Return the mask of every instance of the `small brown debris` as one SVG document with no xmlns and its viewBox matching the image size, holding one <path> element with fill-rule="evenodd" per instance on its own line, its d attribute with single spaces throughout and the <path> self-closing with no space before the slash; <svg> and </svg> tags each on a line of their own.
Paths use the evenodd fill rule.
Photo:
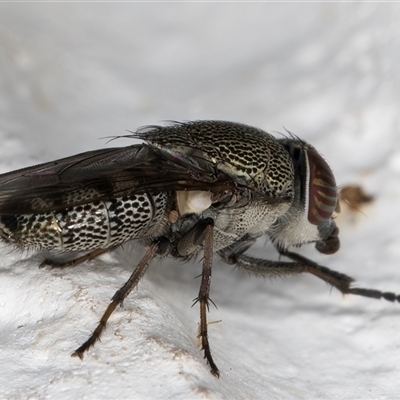
<svg viewBox="0 0 400 400">
<path fill-rule="evenodd" d="M 352 211 L 360 210 L 360 209 L 364 204 L 372 202 L 375 198 L 371 195 L 367 194 L 361 186 L 355 185 L 349 185 L 341 188 L 339 198 L 342 204 L 345 205 Z"/>
</svg>

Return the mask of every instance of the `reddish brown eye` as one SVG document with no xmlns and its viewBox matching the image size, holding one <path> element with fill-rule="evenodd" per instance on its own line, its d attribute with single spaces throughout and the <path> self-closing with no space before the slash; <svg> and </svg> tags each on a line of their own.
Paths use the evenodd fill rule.
<svg viewBox="0 0 400 400">
<path fill-rule="evenodd" d="M 337 189 L 335 179 L 332 170 L 320 154 L 313 148 L 307 148 L 306 153 L 308 164 L 308 219 L 311 224 L 318 225 L 327 220 L 330 219 L 336 207 L 337 201 Z"/>
</svg>

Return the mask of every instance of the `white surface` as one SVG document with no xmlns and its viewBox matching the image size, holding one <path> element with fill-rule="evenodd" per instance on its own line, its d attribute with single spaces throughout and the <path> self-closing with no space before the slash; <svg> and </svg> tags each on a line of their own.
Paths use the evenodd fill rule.
<svg viewBox="0 0 400 400">
<path fill-rule="evenodd" d="M 4 171 L 106 146 L 101 137 L 124 134 L 124 130 L 165 120 L 222 119 L 246 123 L 273 132 L 286 128 L 316 146 L 333 167 L 339 184 L 357 183 L 377 197 L 375 203 L 356 215 L 353 222 L 344 215 L 340 221 L 342 249 L 334 256 L 319 256 L 311 245 L 301 252 L 329 267 L 352 275 L 364 286 L 400 292 L 400 135 L 399 131 L 400 79 L 400 9 L 398 4 L 198 3 L 19 4 L 1 3 L 0 8 L 0 169 Z M 199 286 L 200 264 L 179 264 L 167 259 L 155 263 L 123 308 L 115 312 L 101 341 L 87 355 L 83 362 L 68 355 L 88 337 L 116 289 L 124 283 L 140 256 L 128 249 L 67 272 L 38 270 L 38 258 L 3 249 L 0 265 L 0 398 L 173 399 L 397 399 L 400 381 L 400 305 L 341 295 L 313 277 L 304 276 L 274 281 L 250 278 L 216 260 L 211 291 L 219 310 L 212 309 L 209 318 L 223 322 L 210 325 L 210 340 L 214 357 L 222 373 L 219 380 L 211 375 L 196 344 L 198 308 L 190 308 Z M 255 255 L 277 257 L 262 241 L 253 251 Z"/>
</svg>

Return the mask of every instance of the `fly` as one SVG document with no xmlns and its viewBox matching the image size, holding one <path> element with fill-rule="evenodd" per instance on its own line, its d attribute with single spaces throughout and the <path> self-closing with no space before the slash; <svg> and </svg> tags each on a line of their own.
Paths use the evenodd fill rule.
<svg viewBox="0 0 400 400">
<path fill-rule="evenodd" d="M 54 268 L 71 267 L 110 251 L 130 240 L 135 240 L 146 247 L 146 253 L 126 283 L 116 292 L 92 335 L 72 354 L 82 359 L 84 354 L 100 337 L 111 314 L 136 286 L 155 257 L 165 255 L 182 261 L 202 253 L 203 261 L 200 289 L 195 302 L 200 306 L 200 321 L 199 338 L 212 374 L 218 377 L 219 371 L 211 353 L 207 329 L 207 310 L 210 304 L 210 288 L 213 256 L 216 252 L 224 261 L 257 276 L 282 277 L 306 272 L 318 277 L 343 293 L 400 302 L 400 296 L 393 293 L 364 288 L 352 288 L 353 278 L 329 269 L 291 251 L 293 247 L 314 243 L 317 250 L 325 254 L 335 253 L 340 247 L 337 228 L 333 216 L 338 209 L 338 191 L 332 169 L 314 147 L 295 137 L 277 138 L 259 129 L 238 123 L 219 121 L 196 121 L 165 126 L 151 126 L 139 129 L 127 137 L 142 139 L 143 143 L 125 147 L 92 151 L 0 175 L 0 239 L 18 249 L 68 251 L 86 251 L 85 255 L 63 264 L 47 260 L 41 264 Z M 291 261 L 274 261 L 254 258 L 246 253 L 259 237 L 264 235 L 273 243 L 279 253 Z"/>
</svg>

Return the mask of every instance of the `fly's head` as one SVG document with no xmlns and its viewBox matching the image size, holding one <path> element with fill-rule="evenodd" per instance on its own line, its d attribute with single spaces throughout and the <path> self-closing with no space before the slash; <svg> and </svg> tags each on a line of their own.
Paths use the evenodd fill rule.
<svg viewBox="0 0 400 400">
<path fill-rule="evenodd" d="M 287 213 L 275 222 L 269 234 L 278 247 L 285 249 L 291 246 L 299 246 L 306 243 L 315 242 L 315 246 L 318 251 L 325 254 L 331 254 L 336 252 L 340 246 L 338 235 L 339 231 L 333 218 L 333 212 L 339 211 L 338 202 L 338 192 L 333 172 L 327 163 L 314 147 L 298 139 L 287 138 L 278 140 L 289 154 L 292 160 L 294 169 L 294 195 L 292 204 Z"/>
</svg>

